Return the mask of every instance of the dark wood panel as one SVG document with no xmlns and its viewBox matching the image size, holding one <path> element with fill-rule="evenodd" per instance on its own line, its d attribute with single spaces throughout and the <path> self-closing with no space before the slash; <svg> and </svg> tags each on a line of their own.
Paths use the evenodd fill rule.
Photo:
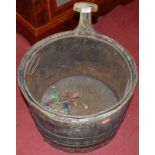
<svg viewBox="0 0 155 155">
<path fill-rule="evenodd" d="M 30 23 L 35 26 L 37 26 L 36 20 L 34 15 L 33 6 L 32 0 L 16 0 L 16 11 L 26 20 Z"/>
<path fill-rule="evenodd" d="M 24 18 L 33 25 L 33 26 L 38 27 L 48 22 L 50 17 L 49 18 L 50 14 L 50 9 L 48 5 L 48 2 L 50 1 L 44 0 L 17 0 L 16 4 L 17 12 Z"/>
<path fill-rule="evenodd" d="M 48 22 L 49 20 L 49 16 L 48 12 L 50 12 L 49 8 L 48 7 L 48 3 L 47 5 L 48 1 L 46 0 L 34 0 L 32 1 L 33 5 L 33 8 L 36 21 L 37 25 L 37 27 L 38 27 Z"/>
</svg>

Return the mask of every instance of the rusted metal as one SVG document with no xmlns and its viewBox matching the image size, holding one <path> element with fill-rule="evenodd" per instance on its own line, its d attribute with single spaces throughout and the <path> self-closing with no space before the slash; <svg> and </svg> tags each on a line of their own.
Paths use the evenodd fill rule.
<svg viewBox="0 0 155 155">
<path fill-rule="evenodd" d="M 137 79 L 136 66 L 134 60 L 127 50 L 117 42 L 106 36 L 99 34 L 92 28 L 91 21 L 91 12 L 97 11 L 97 5 L 90 3 L 76 3 L 73 9 L 80 12 L 80 19 L 79 24 L 75 30 L 56 34 L 36 43 L 24 56 L 19 67 L 19 84 L 22 92 L 28 103 L 30 112 L 39 130 L 47 142 L 59 149 L 69 152 L 87 152 L 95 149 L 107 143 L 115 135 L 126 113 L 128 105 L 136 84 Z M 44 104 L 44 95 L 52 92 L 51 88 L 55 87 L 56 84 L 58 90 L 66 88 L 75 89 L 79 92 L 73 92 L 70 98 L 70 100 L 66 101 L 62 107 L 71 111 L 69 112 L 61 113 L 58 109 L 54 110 L 45 106 L 49 104 Z M 60 94 L 53 93 L 53 97 L 55 106 L 60 105 L 59 100 Z M 105 95 L 99 95 L 103 91 Z M 76 103 L 70 103 L 75 101 L 76 97 Z M 96 80 L 99 82 L 91 82 Z M 85 94 L 87 96 L 81 96 Z"/>
</svg>

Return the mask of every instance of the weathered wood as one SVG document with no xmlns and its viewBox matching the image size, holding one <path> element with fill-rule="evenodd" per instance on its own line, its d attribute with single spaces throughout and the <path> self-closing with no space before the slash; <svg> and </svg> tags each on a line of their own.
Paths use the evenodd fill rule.
<svg viewBox="0 0 155 155">
<path fill-rule="evenodd" d="M 73 9 L 80 12 L 80 19 L 79 24 L 75 30 L 53 35 L 35 44 L 26 54 L 23 58 L 19 67 L 19 85 L 28 103 L 30 112 L 39 130 L 47 142 L 59 149 L 69 152 L 87 152 L 95 149 L 107 143 L 116 133 L 126 113 L 130 99 L 134 91 L 137 79 L 136 65 L 132 57 L 126 49 L 118 43 L 109 37 L 98 34 L 91 26 L 91 12 L 96 11 L 98 7 L 94 4 L 88 3 L 77 3 Z M 91 77 L 107 85 L 110 90 L 115 94 L 117 101 L 110 105 L 108 101 L 102 102 L 101 98 L 90 105 L 86 97 L 84 104 L 87 105 L 87 111 L 83 114 L 79 108 L 78 114 L 60 113 L 46 107 L 46 105 L 41 103 L 42 98 L 45 92 L 50 86 L 63 79 L 69 77 L 78 76 L 76 75 Z M 88 88 L 82 86 L 81 90 L 84 88 L 83 94 L 88 89 L 92 89 L 92 95 L 98 95 L 98 91 L 94 92 L 93 86 Z M 105 92 L 107 91 L 105 86 Z"/>
</svg>

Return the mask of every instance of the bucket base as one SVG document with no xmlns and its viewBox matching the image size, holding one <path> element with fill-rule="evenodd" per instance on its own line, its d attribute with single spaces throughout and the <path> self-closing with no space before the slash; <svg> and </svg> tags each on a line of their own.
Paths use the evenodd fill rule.
<svg viewBox="0 0 155 155">
<path fill-rule="evenodd" d="M 42 99 L 41 100 L 41 104 L 46 108 L 47 108 L 52 111 L 59 113 L 76 116 L 77 115 L 89 115 L 101 112 L 102 111 L 106 110 L 111 107 L 115 104 L 117 103 L 117 99 L 114 93 L 107 85 L 102 82 L 87 76 L 73 76 L 71 77 L 65 78 L 59 81 L 52 85 L 50 85 L 43 95 Z M 61 100 L 61 98 L 63 98 L 64 93 L 68 93 L 68 97 L 62 102 L 58 103 L 60 102 L 56 100 Z M 52 95 L 56 95 L 55 101 L 53 104 L 52 99 Z M 63 106 L 63 102 L 68 102 L 66 106 L 65 104 L 66 107 Z M 64 111 L 64 109 L 69 111 Z M 67 109 L 64 108 L 69 108 Z"/>
</svg>

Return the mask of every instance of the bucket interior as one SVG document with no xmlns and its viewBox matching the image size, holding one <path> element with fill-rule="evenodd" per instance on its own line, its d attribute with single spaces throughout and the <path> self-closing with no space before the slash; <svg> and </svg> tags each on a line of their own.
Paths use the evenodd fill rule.
<svg viewBox="0 0 155 155">
<path fill-rule="evenodd" d="M 130 79 L 130 72 L 129 67 L 127 63 L 118 51 L 113 47 L 108 44 L 91 38 L 77 37 L 71 37 L 69 38 L 60 39 L 44 47 L 37 52 L 33 57 L 29 64 L 27 64 L 25 79 L 28 90 L 36 101 L 49 111 L 69 115 L 88 115 L 95 114 L 108 109 L 115 105 L 124 95 L 128 86 Z"/>
</svg>

